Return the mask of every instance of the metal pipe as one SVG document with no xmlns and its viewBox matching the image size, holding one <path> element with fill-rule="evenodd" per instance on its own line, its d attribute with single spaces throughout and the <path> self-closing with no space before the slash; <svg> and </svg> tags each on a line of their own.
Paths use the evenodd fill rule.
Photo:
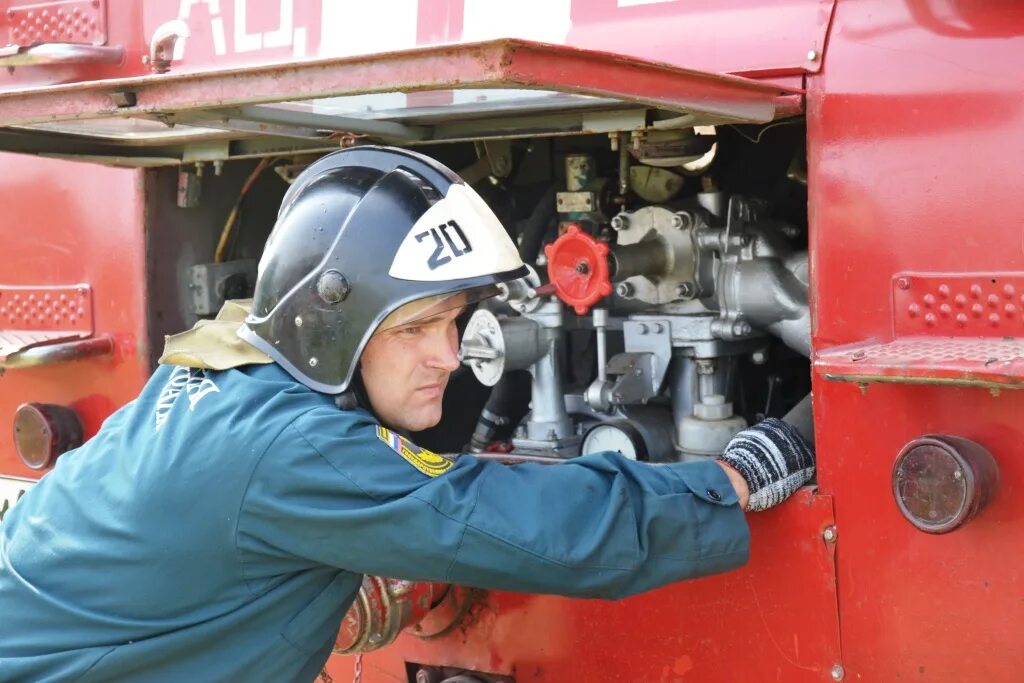
<svg viewBox="0 0 1024 683">
<path fill-rule="evenodd" d="M 608 313 L 607 309 L 599 308 L 594 308 L 592 313 L 597 342 L 597 375 L 599 380 L 603 382 L 607 380 L 607 341 L 606 332 L 608 321 Z"/>
<path fill-rule="evenodd" d="M 628 147 L 628 135 L 625 133 L 620 133 L 618 139 L 619 165 L 619 195 L 624 196 L 628 193 L 630 181 L 629 172 L 630 174 L 630 166 L 629 162 L 630 158 Z"/>
<path fill-rule="evenodd" d="M 122 47 L 107 47 L 60 43 L 47 43 L 0 54 L 0 67 L 38 66 L 78 64 L 118 64 L 123 61 L 125 52 Z"/>
<path fill-rule="evenodd" d="M 611 280 L 620 281 L 636 275 L 643 275 L 656 277 L 665 273 L 667 269 L 669 247 L 660 240 L 646 240 L 635 244 L 618 246 L 611 250 L 609 262 Z"/>
<path fill-rule="evenodd" d="M 782 419 L 797 429 L 798 432 L 813 446 L 814 440 L 813 405 L 812 394 L 808 393 L 805 397 L 790 410 Z"/>
<path fill-rule="evenodd" d="M 0 360 L 0 373 L 6 370 L 41 366 L 84 359 L 112 354 L 114 350 L 114 343 L 111 336 L 102 336 L 83 340 L 43 345 L 14 353 Z"/>
<path fill-rule="evenodd" d="M 676 436 L 676 441 L 678 445 L 678 437 L 683 418 L 691 416 L 693 412 L 693 406 L 697 399 L 697 373 L 694 359 L 675 353 L 670 370 L 670 384 L 672 413 Z"/>
<path fill-rule="evenodd" d="M 530 440 L 551 440 L 568 437 L 573 434 L 572 423 L 566 410 L 561 379 L 561 366 L 559 355 L 561 344 L 558 336 L 553 336 L 550 340 L 547 353 L 538 360 L 530 369 L 533 376 L 530 419 L 527 424 L 527 435 Z M 558 335 L 557 330 L 550 331 Z"/>
</svg>

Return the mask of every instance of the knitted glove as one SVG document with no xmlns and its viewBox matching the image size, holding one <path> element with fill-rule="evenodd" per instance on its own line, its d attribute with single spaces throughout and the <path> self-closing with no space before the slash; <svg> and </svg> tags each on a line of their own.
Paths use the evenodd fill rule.
<svg viewBox="0 0 1024 683">
<path fill-rule="evenodd" d="M 792 425 L 775 418 L 770 418 L 741 431 L 732 438 L 720 459 L 738 472 L 748 484 L 750 495 L 747 510 L 752 511 L 761 511 L 781 503 L 815 475 L 815 463 L 813 450 Z"/>
</svg>

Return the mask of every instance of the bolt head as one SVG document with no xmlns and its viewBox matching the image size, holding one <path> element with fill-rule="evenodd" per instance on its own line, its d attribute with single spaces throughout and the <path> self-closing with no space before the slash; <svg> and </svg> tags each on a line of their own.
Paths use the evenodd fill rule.
<svg viewBox="0 0 1024 683">
<path fill-rule="evenodd" d="M 825 541 L 831 543 L 836 540 L 837 536 L 836 528 L 834 526 L 830 526 L 825 528 L 822 535 Z"/>
<path fill-rule="evenodd" d="M 819 53 L 816 50 L 812 49 L 808 51 L 806 56 L 808 61 L 817 61 L 819 57 Z"/>
<path fill-rule="evenodd" d="M 832 667 L 831 674 L 832 679 L 836 681 L 840 681 L 844 679 L 845 675 L 844 667 L 840 664 L 837 664 Z"/>
<path fill-rule="evenodd" d="M 611 219 L 611 226 L 614 230 L 619 231 L 626 229 L 629 225 L 629 219 L 625 214 L 621 214 L 616 216 Z"/>
<path fill-rule="evenodd" d="M 301 316 L 296 316 L 294 320 L 296 327 L 301 327 L 303 324 L 303 320 Z"/>
<path fill-rule="evenodd" d="M 693 214 L 687 211 L 680 211 L 675 214 L 672 219 L 672 226 L 677 229 L 682 230 L 691 229 L 694 225 L 695 222 Z"/>
<path fill-rule="evenodd" d="M 318 364 L 318 359 L 315 357 L 311 357 L 308 362 L 309 366 L 312 367 L 316 367 Z"/>
<path fill-rule="evenodd" d="M 696 293 L 696 289 L 693 283 L 689 282 L 683 282 L 677 286 L 677 293 L 679 297 L 686 299 L 692 298 Z"/>
<path fill-rule="evenodd" d="M 622 282 L 617 285 L 615 290 L 617 295 L 622 298 L 627 299 L 632 298 L 635 292 L 634 288 L 631 284 L 626 282 Z"/>
<path fill-rule="evenodd" d="M 751 355 L 751 362 L 756 365 L 763 365 L 767 360 L 767 353 L 759 350 L 760 351 L 754 351 Z"/>
<path fill-rule="evenodd" d="M 733 324 L 732 329 L 733 335 L 738 336 L 743 336 L 749 334 L 752 330 L 751 326 L 747 323 L 743 321 L 738 321 Z"/>
<path fill-rule="evenodd" d="M 319 278 L 317 284 L 317 290 L 319 295 L 324 302 L 330 304 L 337 304 L 343 301 L 348 295 L 350 291 L 350 287 L 347 280 L 339 271 L 331 269 L 324 272 Z"/>
</svg>

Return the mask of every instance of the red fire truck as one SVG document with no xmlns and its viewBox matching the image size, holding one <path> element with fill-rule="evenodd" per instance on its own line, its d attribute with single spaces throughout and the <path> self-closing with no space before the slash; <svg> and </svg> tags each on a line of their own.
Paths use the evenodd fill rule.
<svg viewBox="0 0 1024 683">
<path fill-rule="evenodd" d="M 507 226 L 535 273 L 471 318 L 461 344 L 465 364 L 446 396 L 446 427 L 418 437 L 436 451 L 475 450 L 485 457 L 561 459 L 608 448 L 649 461 L 711 458 L 733 432 L 764 416 L 813 412 L 818 465 L 817 482 L 777 509 L 750 517 L 753 557 L 744 569 L 613 602 L 520 595 L 368 577 L 341 630 L 325 675 L 337 680 L 453 682 L 598 681 L 1020 681 L 1024 643 L 1024 465 L 1019 414 L 1024 361 L 1024 204 L 1018 167 L 1024 155 L 1024 4 L 981 0 L 381 0 L 365 3 L 322 0 L 4 0 L 0 2 L 0 164 L 0 429 L 14 436 L 0 440 L 0 518 L 59 456 L 88 437 L 144 384 L 168 335 L 215 314 L 224 301 L 251 295 L 257 260 L 287 185 L 311 160 L 340 147 L 370 143 L 411 147 L 444 161 L 478 189 Z"/>
</svg>

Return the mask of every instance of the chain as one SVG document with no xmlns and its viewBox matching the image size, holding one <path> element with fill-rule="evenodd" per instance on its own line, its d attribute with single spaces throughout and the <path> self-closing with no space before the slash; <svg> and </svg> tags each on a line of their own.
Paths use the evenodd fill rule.
<svg viewBox="0 0 1024 683">
<path fill-rule="evenodd" d="M 333 678 L 328 674 L 326 669 L 326 665 L 321 671 L 317 679 L 323 683 L 333 683 Z"/>
<path fill-rule="evenodd" d="M 362 677 L 362 653 L 358 653 L 355 657 L 354 670 L 354 674 L 353 683 L 361 683 Z"/>
</svg>

